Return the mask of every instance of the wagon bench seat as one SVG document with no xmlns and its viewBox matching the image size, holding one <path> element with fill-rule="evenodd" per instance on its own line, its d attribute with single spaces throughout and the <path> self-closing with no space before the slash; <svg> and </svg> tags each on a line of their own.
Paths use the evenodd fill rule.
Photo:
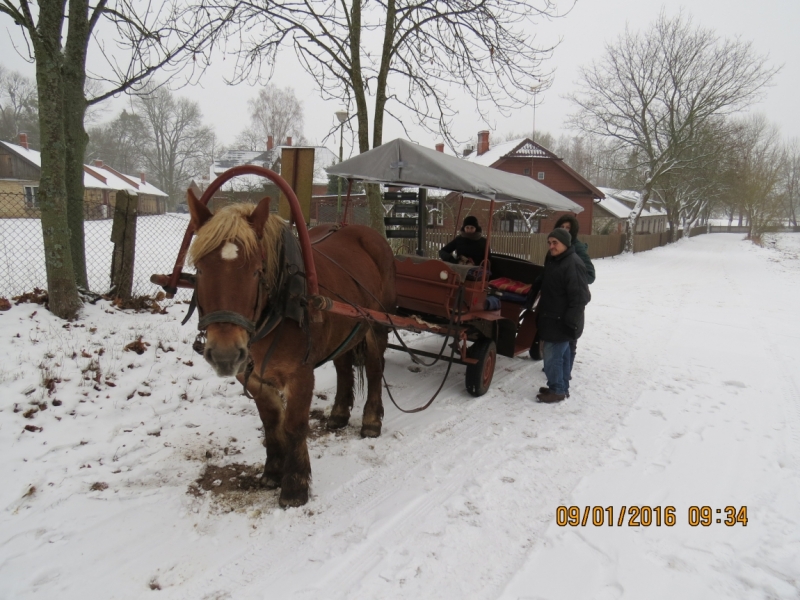
<svg viewBox="0 0 800 600">
<path fill-rule="evenodd" d="M 455 265 L 436 259 L 410 255 L 397 255 L 395 260 L 396 270 L 397 302 L 399 308 L 449 318 L 452 309 L 457 309 L 461 313 L 483 312 L 487 293 L 482 287 L 481 281 L 467 280 L 467 274 L 472 267 L 468 265 Z M 461 305 L 456 307 L 458 291 L 463 286 L 464 291 Z"/>
</svg>

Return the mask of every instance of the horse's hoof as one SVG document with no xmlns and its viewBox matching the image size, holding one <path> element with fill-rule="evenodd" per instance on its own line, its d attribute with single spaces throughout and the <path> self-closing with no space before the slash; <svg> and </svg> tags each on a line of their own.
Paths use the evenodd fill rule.
<svg viewBox="0 0 800 600">
<path fill-rule="evenodd" d="M 308 490 L 296 490 L 290 493 L 284 489 L 281 493 L 279 499 L 279 505 L 283 508 L 299 507 L 305 505 L 308 501 Z"/>
<path fill-rule="evenodd" d="M 271 490 L 276 489 L 280 487 L 281 479 L 281 474 L 267 474 L 265 473 L 262 477 L 260 483 L 261 487 Z"/>
<path fill-rule="evenodd" d="M 375 424 L 369 425 L 363 424 L 361 430 L 361 438 L 376 438 L 380 436 L 381 432 L 381 424 Z"/>
<path fill-rule="evenodd" d="M 349 421 L 349 416 L 337 416 L 331 415 L 328 419 L 326 425 L 327 429 L 332 430 L 336 430 L 341 429 L 347 426 Z"/>
</svg>

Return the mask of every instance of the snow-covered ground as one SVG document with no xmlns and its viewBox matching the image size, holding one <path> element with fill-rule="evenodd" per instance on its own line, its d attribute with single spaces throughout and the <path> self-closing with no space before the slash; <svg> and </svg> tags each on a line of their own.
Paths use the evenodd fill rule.
<svg viewBox="0 0 800 600">
<path fill-rule="evenodd" d="M 164 315 L 123 313 L 102 302 L 86 308 L 82 321 L 65 325 L 37 305 L 22 304 L 0 315 L 0 453 L 0 598 L 116 599 L 433 598 L 641 599 L 646 598 L 800 598 L 800 275 L 800 234 L 771 235 L 761 249 L 730 233 L 700 236 L 645 253 L 596 261 L 598 275 L 578 352 L 571 398 L 558 406 L 534 403 L 535 390 L 545 382 L 540 363 L 500 357 L 491 391 L 477 400 L 465 393 L 462 367 L 455 367 L 440 397 L 428 411 L 405 416 L 387 402 L 382 438 L 360 440 L 358 403 L 349 427 L 337 435 L 316 427 L 310 447 L 314 477 L 311 501 L 304 508 L 280 510 L 276 492 L 250 488 L 264 455 L 255 408 L 233 380 L 218 379 L 191 348 L 195 329 L 179 325 L 186 305 L 176 304 Z M 437 388 L 445 369 L 440 365 L 414 374 L 404 354 L 388 352 L 387 377 L 399 402 L 415 407 Z M 317 370 L 314 424 L 330 409 L 335 381 L 332 367 Z M 604 525 L 592 525 L 593 510 L 585 526 L 558 526 L 559 506 L 599 507 Z M 630 507 L 651 507 L 651 526 L 629 525 Z M 746 508 L 747 524 L 724 525 L 727 507 Z M 410 335 L 418 345 L 436 347 L 441 338 Z M 690 526 L 694 514 L 709 517 L 710 525 Z M 143 354 L 123 350 L 141 337 Z M 674 525 L 666 526 L 668 507 L 674 507 Z M 690 511 L 691 506 L 711 507 L 711 514 Z"/>
</svg>

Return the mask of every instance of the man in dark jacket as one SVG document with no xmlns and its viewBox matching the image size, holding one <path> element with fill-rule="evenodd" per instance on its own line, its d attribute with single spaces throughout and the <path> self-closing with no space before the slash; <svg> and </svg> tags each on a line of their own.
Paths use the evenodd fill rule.
<svg viewBox="0 0 800 600">
<path fill-rule="evenodd" d="M 567 214 L 559 218 L 555 224 L 555 228 L 562 228 L 567 230 L 570 234 L 572 242 L 571 245 L 575 247 L 576 254 L 580 257 L 586 267 L 588 284 L 592 284 L 596 278 L 595 269 L 588 253 L 588 244 L 578 240 L 579 224 L 575 216 Z"/>
<path fill-rule="evenodd" d="M 559 218 L 556 223 L 556 228 L 560 227 L 569 231 L 572 241 L 572 245 L 575 249 L 576 253 L 584 263 L 587 271 L 587 280 L 590 285 L 595 281 L 596 277 L 595 269 L 588 253 L 588 244 L 578 240 L 579 226 L 577 219 L 572 214 L 566 214 Z M 577 349 L 577 340 L 572 340 L 570 343 L 571 365 L 574 365 Z"/>
<path fill-rule="evenodd" d="M 486 239 L 482 235 L 482 231 L 477 219 L 475 216 L 470 215 L 465 218 L 459 235 L 452 241 L 443 247 L 439 252 L 440 258 L 444 261 L 454 263 L 480 265 L 485 256 L 486 246 Z M 456 256 L 453 256 L 454 251 Z"/>
<path fill-rule="evenodd" d="M 559 227 L 548 235 L 548 251 L 550 258 L 546 263 L 542 278 L 537 323 L 539 337 L 544 343 L 544 370 L 547 377 L 547 388 L 540 388 L 537 400 L 547 403 L 560 402 L 568 395 L 571 364 L 570 341 L 578 339 L 582 335 L 584 324 L 584 310 L 590 299 L 586 269 L 584 263 L 577 255 L 569 232 Z"/>
</svg>

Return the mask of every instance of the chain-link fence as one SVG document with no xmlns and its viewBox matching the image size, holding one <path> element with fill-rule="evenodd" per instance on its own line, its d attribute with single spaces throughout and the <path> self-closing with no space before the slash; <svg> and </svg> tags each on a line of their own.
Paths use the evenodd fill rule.
<svg viewBox="0 0 800 600">
<path fill-rule="evenodd" d="M 0 192 L 0 296 L 8 297 L 22 294 L 38 287 L 43 289 L 47 288 L 42 228 L 38 203 L 33 190 Z M 133 295 L 153 295 L 161 289 L 149 281 L 152 273 L 171 273 L 189 218 L 189 214 L 163 213 L 163 208 L 156 204 L 140 202 L 136 231 L 133 288 Z M 111 236 L 115 207 L 101 199 L 84 203 L 84 226 L 87 273 L 90 291 L 106 293 L 110 287 L 111 263 L 114 247 Z M 180 290 L 178 298 L 187 299 L 191 296 L 187 290 Z"/>
</svg>

